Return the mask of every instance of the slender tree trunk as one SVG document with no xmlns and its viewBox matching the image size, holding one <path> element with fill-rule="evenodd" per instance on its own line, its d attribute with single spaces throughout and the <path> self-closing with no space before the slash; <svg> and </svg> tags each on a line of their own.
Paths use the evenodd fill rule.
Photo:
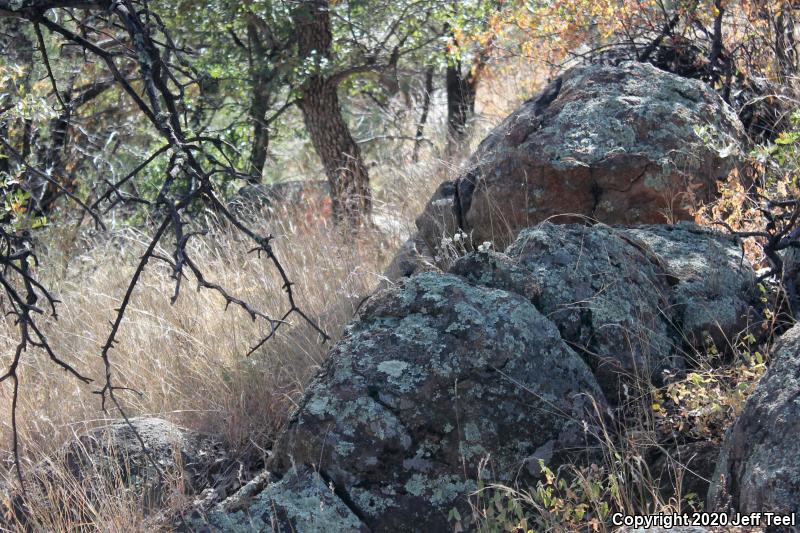
<svg viewBox="0 0 800 533">
<path fill-rule="evenodd" d="M 478 82 L 489 61 L 495 37 L 490 37 L 482 46 L 474 57 L 466 72 L 462 72 L 462 63 L 460 59 L 454 59 L 448 55 L 446 74 L 446 85 L 448 116 L 448 154 L 452 157 L 458 153 L 467 139 L 468 127 L 468 121 L 474 114 Z M 452 46 L 459 46 L 455 35 L 449 25 L 445 25 L 444 30 L 445 34 L 450 34 Z"/>
<path fill-rule="evenodd" d="M 448 138 L 448 152 L 451 156 L 458 153 L 466 141 L 468 120 L 472 117 L 474 113 L 477 84 L 477 76 L 472 76 L 470 72 L 465 75 L 461 72 L 462 67 L 460 61 L 449 62 L 446 72 L 447 114 Z"/>
<path fill-rule="evenodd" d="M 429 112 L 433 88 L 433 79 L 434 69 L 432 66 L 427 69 L 425 76 L 423 102 L 421 114 L 417 127 L 412 157 L 412 162 L 417 162 L 423 136 L 424 128 L 426 124 Z"/>
<path fill-rule="evenodd" d="M 249 183 L 261 183 L 263 179 L 263 171 L 268 157 L 269 141 L 269 129 L 265 119 L 266 114 L 269 108 L 268 99 L 263 96 L 259 88 L 254 88 L 253 93 L 253 100 L 251 104 L 250 112 L 253 123 L 253 137 L 251 149 L 250 162 L 251 169 Z"/>
<path fill-rule="evenodd" d="M 356 225 L 361 225 L 371 212 L 371 195 L 368 172 L 359 149 L 342 114 L 337 92 L 337 82 L 321 71 L 308 76 L 302 88 L 299 106 L 303 114 L 305 124 L 316 151 L 322 162 L 330 185 L 334 217 L 337 222 Z M 319 67 L 321 59 L 331 60 L 332 36 L 328 0 L 303 0 L 293 14 L 299 51 L 301 60 L 316 56 L 315 64 Z"/>
<path fill-rule="evenodd" d="M 724 8 L 722 4 L 722 0 L 715 0 L 714 4 L 716 11 L 713 28 L 713 36 L 709 59 L 710 70 L 713 82 L 719 81 L 720 75 L 720 59 L 723 49 L 723 44 L 722 25 L 724 13 Z"/>
<path fill-rule="evenodd" d="M 247 13 L 247 31 L 250 48 L 249 64 L 251 84 L 251 101 L 249 113 L 253 126 L 253 137 L 250 158 L 250 183 L 260 183 L 263 179 L 263 172 L 268 156 L 270 131 L 265 119 L 271 105 L 270 92 L 271 73 L 269 66 L 265 63 L 268 59 L 269 50 L 266 48 L 272 43 L 265 42 L 270 36 L 262 35 L 259 26 L 259 21 L 253 13 Z"/>
</svg>

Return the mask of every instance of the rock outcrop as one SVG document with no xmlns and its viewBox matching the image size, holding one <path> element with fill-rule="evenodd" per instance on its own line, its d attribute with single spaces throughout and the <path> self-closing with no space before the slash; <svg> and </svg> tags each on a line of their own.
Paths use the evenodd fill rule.
<svg viewBox="0 0 800 533">
<path fill-rule="evenodd" d="M 684 322 L 700 328 L 712 327 L 711 320 L 688 320 L 687 310 L 722 302 L 745 314 L 753 289 L 753 271 L 741 262 L 741 248 L 734 239 L 688 224 L 621 229 L 608 226 L 558 225 L 546 223 L 523 231 L 505 253 L 474 251 L 456 261 L 449 274 L 425 271 L 371 297 L 317 375 L 277 443 L 268 467 L 272 480 L 211 510 L 204 519 L 211 530 L 234 531 L 237 525 L 279 523 L 299 527 L 335 515 L 375 531 L 448 530 L 451 509 L 466 517 L 470 512 L 468 496 L 480 479 L 523 485 L 537 480 L 540 460 L 552 468 L 571 460 L 584 460 L 607 406 L 623 394 L 618 382 L 631 376 L 650 380 L 653 369 L 681 370 L 691 346 L 679 328 Z M 721 280 L 711 289 L 702 291 L 696 278 L 709 277 L 712 267 Z M 308 502 L 329 485 L 322 508 L 308 509 Z M 738 328 L 737 319 L 712 325 Z M 734 336 L 735 329 L 720 329 L 725 335 Z"/>
<path fill-rule="evenodd" d="M 737 145 L 743 130 L 735 114 L 712 89 L 699 81 L 683 78 L 641 63 L 627 62 L 618 66 L 594 65 L 572 68 L 495 128 L 476 150 L 459 179 L 441 184 L 417 222 L 418 232 L 411 238 L 420 257 L 435 257 L 442 237 L 452 235 L 459 228 L 468 234 L 475 244 L 493 240 L 500 248 L 511 242 L 520 230 L 551 218 L 556 223 L 574 222 L 589 218 L 609 224 L 649 224 L 691 219 L 696 204 L 715 195 L 717 181 L 728 174 L 741 155 Z M 385 272 L 392 280 L 410 270 L 394 264 Z M 412 264 L 414 257 L 408 256 L 397 260 Z"/>
<path fill-rule="evenodd" d="M 305 466 L 290 470 L 280 481 L 271 483 L 266 472 L 250 482 L 238 492 L 208 512 L 196 512 L 193 517 L 188 517 L 189 527 L 193 533 L 210 533 L 218 531 L 240 532 L 263 531 L 286 532 L 365 533 L 369 530 L 332 490 L 325 480 L 316 472 Z"/>
<path fill-rule="evenodd" d="M 691 224 L 639 226 L 627 229 L 614 228 L 600 224 L 591 227 L 574 224 L 560 225 L 545 223 L 523 231 L 503 255 L 497 254 L 490 265 L 486 263 L 487 254 L 472 254 L 457 261 L 451 270 L 473 282 L 517 292 L 534 301 L 538 309 L 556 323 L 563 338 L 584 356 L 610 400 L 619 399 L 619 377 L 636 377 L 658 382 L 663 370 L 678 371 L 685 367 L 684 356 L 703 346 L 706 337 L 734 339 L 746 322 L 755 291 L 755 275 L 749 264 L 742 260 L 741 246 L 735 239 Z"/>
<path fill-rule="evenodd" d="M 705 84 L 660 71 L 649 65 L 628 62 L 617 66 L 590 65 L 570 70 L 511 115 L 483 141 L 459 179 L 441 185 L 417 221 L 418 231 L 401 250 L 385 274 L 400 283 L 369 298 L 318 374 L 276 444 L 265 474 L 233 497 L 194 518 L 208 531 L 237 531 L 242 529 L 415 531 L 448 530 L 453 509 L 459 517 L 470 514 L 469 496 L 481 480 L 523 485 L 537 480 L 540 461 L 555 468 L 569 460 L 584 460 L 608 406 L 626 397 L 630 380 L 660 381 L 666 370 L 673 376 L 692 364 L 708 342 L 725 345 L 746 325 L 756 279 L 736 240 L 691 224 L 657 225 L 667 221 L 690 219 L 696 203 L 710 198 L 738 160 L 742 127 L 732 110 Z M 513 242 L 503 254 L 485 247 L 463 255 L 485 240 L 499 247 Z M 441 240 L 457 236 L 458 245 L 445 253 Z"/>
<path fill-rule="evenodd" d="M 800 509 L 800 409 L 800 325 L 795 325 L 780 338 L 772 350 L 771 365 L 748 400 L 740 417 L 726 435 L 707 500 L 710 509 L 734 509 L 743 513 L 758 512 L 797 513 Z"/>
</svg>

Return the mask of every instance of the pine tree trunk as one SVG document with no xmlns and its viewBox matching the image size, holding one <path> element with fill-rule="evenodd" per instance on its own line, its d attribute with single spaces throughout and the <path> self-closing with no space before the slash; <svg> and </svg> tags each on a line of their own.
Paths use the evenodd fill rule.
<svg viewBox="0 0 800 533">
<path fill-rule="evenodd" d="M 299 106 L 302 111 L 306 127 L 316 151 L 322 162 L 330 185 L 334 217 L 337 222 L 355 225 L 361 225 L 371 212 L 371 195 L 368 173 L 359 148 L 352 136 L 342 114 L 337 92 L 337 83 L 320 71 L 309 76 L 302 85 Z M 300 57 L 302 59 L 316 55 L 318 59 L 325 58 L 330 60 L 332 37 L 327 0 L 305 0 L 293 14 Z"/>
</svg>

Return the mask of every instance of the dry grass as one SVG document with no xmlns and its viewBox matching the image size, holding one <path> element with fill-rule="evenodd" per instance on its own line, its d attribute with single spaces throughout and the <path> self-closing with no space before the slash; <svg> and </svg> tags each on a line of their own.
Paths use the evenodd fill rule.
<svg viewBox="0 0 800 533">
<path fill-rule="evenodd" d="M 270 443 L 329 348 L 310 327 L 295 320 L 248 359 L 244 355 L 268 330 L 268 323 L 254 322 L 240 308 L 225 309 L 223 298 L 210 290 L 197 291 L 188 279 L 175 305 L 169 305 L 174 285 L 168 265 L 151 263 L 135 294 L 112 356 L 118 383 L 142 392 L 121 394 L 129 414 L 161 417 L 184 426 L 220 436 L 234 455 L 259 455 Z M 386 265 L 413 226 L 414 217 L 448 170 L 432 159 L 406 168 L 376 194 L 376 210 L 382 220 L 392 222 L 354 237 L 340 234 L 332 224 L 304 208 L 268 220 L 263 211 L 247 215 L 259 230 L 276 235 L 275 249 L 296 287 L 298 304 L 336 340 L 361 300 L 375 288 Z M 146 232 L 129 228 L 96 238 L 80 237 L 70 247 L 70 230 L 54 228 L 42 240 L 46 250 L 38 276 L 61 300 L 59 320 L 46 323 L 50 342 L 60 356 L 100 383 L 103 375 L 99 353 L 137 260 L 147 243 Z M 102 414 L 95 386 L 82 386 L 51 364 L 44 354 L 34 351 L 24 355 L 18 416 L 24 463 L 28 469 L 83 432 L 118 417 L 118 413 Z M 229 228 L 217 228 L 191 246 L 194 257 L 209 278 L 271 316 L 279 316 L 288 307 L 277 274 L 267 261 L 246 252 L 252 246 Z M 85 493 L 67 482 L 51 486 L 49 501 L 68 501 L 85 508 L 99 530 L 136 531 L 143 527 L 140 497 L 113 483 L 96 490 L 114 495 L 98 505 L 76 495 Z M 11 464 L 10 385 L 0 388 L 0 453 L 7 466 L 5 479 L 13 484 Z M 57 506 L 37 505 L 34 519 L 46 530 L 75 530 L 57 511 Z M 0 320 L 0 346 L 8 354 L 14 343 L 14 325 Z"/>
<path fill-rule="evenodd" d="M 311 328 L 295 320 L 248 359 L 243 356 L 268 331 L 266 322 L 254 322 L 239 308 L 225 310 L 223 298 L 211 291 L 194 291 L 193 279 L 184 283 L 180 298 L 170 305 L 174 283 L 165 264 L 150 264 L 135 293 L 112 355 L 117 383 L 142 392 L 120 394 L 130 416 L 154 416 L 220 437 L 233 455 L 253 462 L 262 457 L 329 349 Z M 276 235 L 276 252 L 296 286 L 299 305 L 336 340 L 362 298 L 373 291 L 396 250 L 414 228 L 414 221 L 439 183 L 456 175 L 462 160 L 444 160 L 444 114 L 433 112 L 424 134 L 436 142 L 424 145 L 418 163 L 410 163 L 411 143 L 383 144 L 368 152 L 379 229 L 354 237 L 339 234 L 329 221 L 320 219 L 310 206 L 269 219 L 262 213 L 250 213 L 257 231 Z M 62 220 L 40 238 L 42 265 L 36 275 L 61 301 L 58 320 L 46 323 L 47 335 L 59 356 L 99 383 L 104 369 L 98 355 L 137 260 L 148 242 L 148 231 L 127 227 L 96 237 Z M 34 351 L 25 354 L 20 372 L 19 430 L 24 471 L 47 458 L 79 435 L 118 419 L 118 413 L 102 413 L 96 386 L 83 386 L 59 370 L 41 353 Z M 49 484 L 47 501 L 33 507 L 31 519 L 46 531 L 76 530 L 129 531 L 150 530 L 143 511 L 142 495 L 124 489 L 119 479 L 101 487 L 78 487 L 70 476 L 64 476 Z M 281 315 L 287 305 L 276 274 L 266 261 L 246 253 L 252 244 L 242 240 L 233 230 L 222 228 L 192 244 L 192 253 L 209 278 L 273 317 Z M 542 85 L 530 75 L 523 86 L 494 76 L 480 85 L 479 115 L 465 156 L 506 111 L 497 106 L 498 101 L 511 108 L 531 94 L 521 94 L 529 87 Z M 267 170 L 268 177 L 286 179 L 322 179 L 319 163 L 308 146 L 275 145 L 281 164 Z M 15 485 L 11 448 L 11 386 L 5 383 L 0 388 L 0 484 Z M 89 523 L 78 525 L 47 502 L 65 502 L 83 509 Z M 15 342 L 15 328 L 0 317 L 0 350 L 7 354 Z M 86 495 L 88 491 L 108 495 L 99 505 Z"/>
</svg>

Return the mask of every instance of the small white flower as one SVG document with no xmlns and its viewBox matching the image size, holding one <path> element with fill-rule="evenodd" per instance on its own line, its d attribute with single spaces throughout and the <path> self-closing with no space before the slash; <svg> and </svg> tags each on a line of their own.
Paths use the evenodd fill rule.
<svg viewBox="0 0 800 533">
<path fill-rule="evenodd" d="M 492 243 L 490 241 L 486 241 L 479 245 L 478 247 L 478 251 L 482 253 L 486 253 L 490 251 L 492 247 Z"/>
<path fill-rule="evenodd" d="M 456 233 L 455 235 L 454 233 L 453 240 L 455 242 L 460 242 L 462 239 L 463 238 L 461 233 Z"/>
</svg>

